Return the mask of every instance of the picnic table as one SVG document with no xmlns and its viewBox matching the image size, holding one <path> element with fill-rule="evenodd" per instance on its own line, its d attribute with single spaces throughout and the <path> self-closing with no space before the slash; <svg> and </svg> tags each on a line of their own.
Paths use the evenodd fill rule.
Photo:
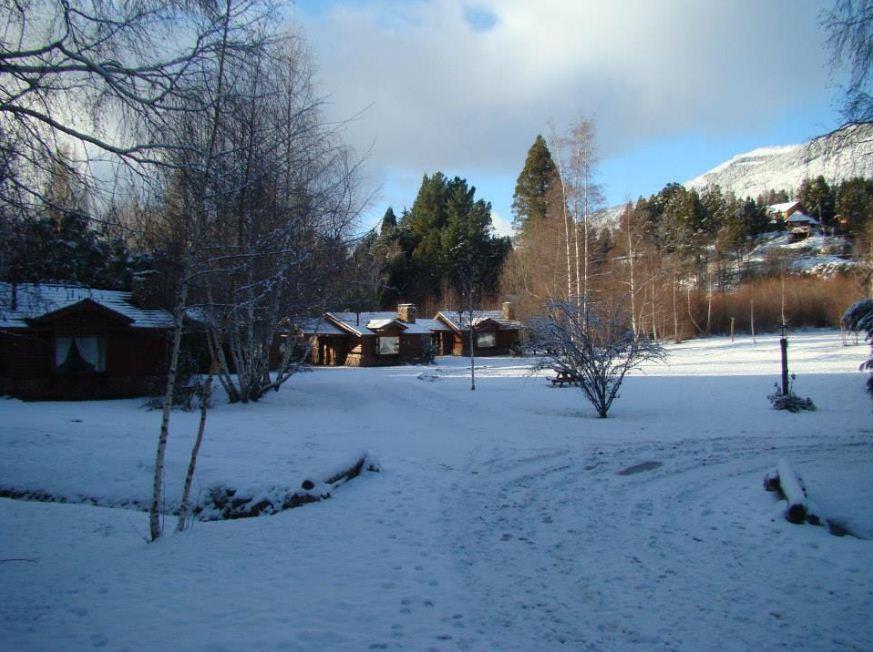
<svg viewBox="0 0 873 652">
<path fill-rule="evenodd" d="M 567 370 L 561 369 L 555 369 L 556 375 L 547 379 L 550 383 L 552 387 L 563 387 L 566 385 L 579 385 L 580 381 L 577 375 Z"/>
</svg>

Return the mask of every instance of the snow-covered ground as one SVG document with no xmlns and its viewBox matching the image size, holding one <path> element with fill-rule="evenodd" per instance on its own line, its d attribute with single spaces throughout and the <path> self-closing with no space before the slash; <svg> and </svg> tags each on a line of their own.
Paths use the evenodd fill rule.
<svg viewBox="0 0 873 652">
<path fill-rule="evenodd" d="M 793 241 L 789 233 L 766 233 L 757 238 L 756 245 L 747 258 L 747 263 L 756 266 L 765 265 L 769 259 L 775 256 L 786 259 L 791 270 L 796 273 L 826 276 L 849 271 L 856 267 L 858 263 L 841 253 L 849 249 L 846 239 L 842 236 L 826 235 L 813 235 L 801 240 Z"/>
<path fill-rule="evenodd" d="M 796 414 L 774 412 L 767 400 L 779 371 L 777 338 L 695 340 L 671 347 L 669 360 L 627 380 L 608 420 L 597 420 L 577 388 L 553 389 L 518 359 L 479 359 L 476 391 L 471 393 L 464 359 L 442 358 L 420 378 L 425 368 L 321 369 L 297 376 L 279 392 L 254 405 L 218 405 L 211 414 L 195 489 L 199 497 L 216 482 L 255 492 L 297 484 L 366 450 L 382 461 L 383 473 L 368 473 L 338 489 L 330 500 L 262 518 L 204 523 L 154 544 L 145 543 L 146 515 L 132 508 L 0 500 L 0 647 L 4 650 L 532 650 L 746 650 L 750 649 L 873 650 L 873 408 L 856 368 L 870 350 L 863 344 L 844 347 L 838 333 L 817 331 L 792 336 L 789 352 L 798 394 L 813 397 L 819 411 Z M 141 409 L 140 401 L 29 403 L 0 398 L 0 486 L 117 506 L 147 503 L 159 413 Z M 781 518 L 781 505 L 762 488 L 762 478 L 781 456 L 789 457 L 823 516 L 839 520 L 863 538 L 833 536 L 823 527 L 791 525 Z M 176 413 L 170 445 L 166 495 L 177 497 L 197 415 Z"/>
</svg>

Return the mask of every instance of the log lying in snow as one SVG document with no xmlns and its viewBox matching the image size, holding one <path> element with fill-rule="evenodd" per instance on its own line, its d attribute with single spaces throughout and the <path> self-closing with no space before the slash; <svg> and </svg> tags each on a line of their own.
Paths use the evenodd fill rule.
<svg viewBox="0 0 873 652">
<path fill-rule="evenodd" d="M 253 496 L 238 495 L 237 490 L 226 487 L 215 487 L 211 490 L 206 504 L 195 509 L 195 514 L 202 520 L 221 520 L 246 518 L 275 513 L 310 503 L 330 498 L 334 489 L 365 471 L 375 472 L 382 471 L 378 461 L 367 453 L 361 453 L 349 464 L 303 481 L 301 489 L 289 491 L 285 489 L 275 487 L 259 495 Z"/>
<path fill-rule="evenodd" d="M 375 472 L 382 471 L 377 460 L 368 454 L 364 453 L 359 456 L 355 462 L 350 466 L 341 467 L 332 471 L 322 474 L 321 479 L 313 478 L 308 478 L 302 482 L 301 488 L 306 491 L 311 491 L 320 486 L 328 485 L 332 487 L 336 487 L 358 476 L 364 470 Z"/>
<path fill-rule="evenodd" d="M 809 511 L 806 495 L 799 479 L 787 459 L 782 458 L 778 461 L 775 473 L 769 473 L 765 476 L 764 485 L 768 491 L 779 491 L 789 504 L 786 512 L 786 520 L 796 524 L 803 523 L 807 518 Z"/>
</svg>

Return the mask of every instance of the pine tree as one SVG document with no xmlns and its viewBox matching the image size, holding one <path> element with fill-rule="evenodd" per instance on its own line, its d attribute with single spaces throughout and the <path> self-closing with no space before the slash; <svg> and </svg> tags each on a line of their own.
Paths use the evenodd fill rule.
<svg viewBox="0 0 873 652">
<path fill-rule="evenodd" d="M 517 231 L 525 231 L 529 225 L 546 218 L 548 211 L 548 203 L 549 191 L 553 184 L 557 182 L 557 169 L 545 139 L 539 134 L 529 150 L 522 170 L 518 177 L 513 197 L 512 211 L 514 216 L 513 225 Z"/>
<path fill-rule="evenodd" d="M 389 206 L 382 219 L 380 229 L 380 236 L 385 237 L 393 233 L 397 226 L 397 220 L 392 207 Z"/>
<path fill-rule="evenodd" d="M 844 181 L 837 189 L 836 212 L 840 217 L 841 224 L 848 233 L 855 236 L 863 233 L 867 225 L 873 218 L 873 180 L 861 178 L 855 178 Z"/>
<path fill-rule="evenodd" d="M 798 198 L 807 213 L 819 220 L 823 225 L 832 226 L 835 213 L 835 197 L 833 191 L 823 176 L 819 175 L 814 180 L 806 179 L 802 182 Z"/>
</svg>

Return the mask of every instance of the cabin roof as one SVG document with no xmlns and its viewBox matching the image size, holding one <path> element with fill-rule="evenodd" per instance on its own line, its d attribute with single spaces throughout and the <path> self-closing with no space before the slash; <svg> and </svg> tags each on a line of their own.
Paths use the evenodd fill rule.
<svg viewBox="0 0 873 652">
<path fill-rule="evenodd" d="M 26 328 L 29 321 L 67 309 L 84 302 L 90 301 L 105 309 L 123 316 L 133 328 L 172 328 L 175 320 L 168 311 L 161 309 L 146 309 L 133 306 L 130 292 L 110 290 L 103 290 L 79 286 L 59 284 L 36 284 L 24 283 L 16 285 L 16 308 L 12 309 L 12 283 L 0 282 L 0 328 Z"/>
<path fill-rule="evenodd" d="M 770 214 L 783 213 L 799 205 L 800 203 L 797 199 L 792 201 L 784 202 L 767 206 L 767 212 Z"/>
<path fill-rule="evenodd" d="M 346 335 L 346 332 L 342 330 L 327 320 L 320 318 L 309 318 L 307 319 L 297 320 L 296 325 L 302 330 L 305 335 Z"/>
<path fill-rule="evenodd" d="M 819 221 L 813 217 L 798 211 L 793 214 L 786 220 L 790 223 L 801 223 L 815 225 L 820 225 Z"/>
<path fill-rule="evenodd" d="M 418 320 L 414 323 L 409 323 L 399 320 L 396 313 L 392 311 L 376 311 L 374 312 L 330 312 L 325 315 L 334 319 L 348 330 L 361 336 L 373 336 L 377 335 L 374 329 L 381 329 L 390 324 L 396 322 L 406 334 L 429 334 L 433 330 L 421 323 L 429 320 Z"/>
<path fill-rule="evenodd" d="M 500 330 L 514 330 L 523 329 L 524 325 L 520 322 L 516 320 L 505 319 L 502 312 L 498 310 L 481 310 L 473 312 L 472 323 L 474 327 L 486 321 L 492 321 L 496 323 Z M 469 329 L 470 317 L 469 311 L 442 310 L 438 313 L 449 325 L 452 329 L 460 331 Z"/>
</svg>

